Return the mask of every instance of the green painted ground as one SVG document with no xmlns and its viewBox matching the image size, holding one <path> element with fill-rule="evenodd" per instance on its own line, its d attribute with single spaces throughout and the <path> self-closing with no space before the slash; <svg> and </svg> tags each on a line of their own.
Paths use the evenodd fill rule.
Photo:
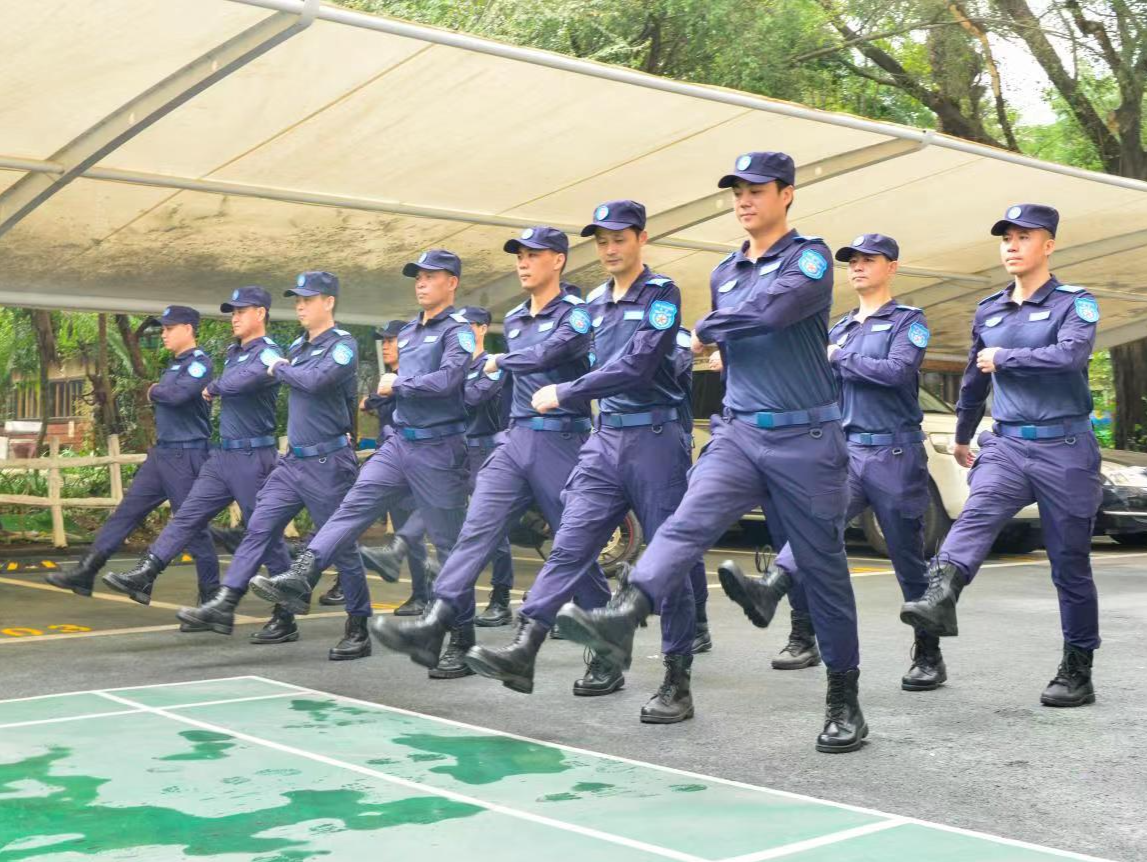
<svg viewBox="0 0 1147 862">
<path fill-rule="evenodd" d="M 881 862 L 914 858 L 934 862 L 1037 862 L 1062 856 L 908 823 L 872 814 L 521 740 L 249 678 L 111 692 L 127 704 L 93 693 L 0 703 L 0 860 L 161 860 L 209 859 L 260 862 L 378 858 L 384 854 L 407 860 L 604 860 L 725 860 L 785 848 L 784 858 L 799 862 Z M 790 846 L 859 827 L 859 833 L 820 847 Z M 131 709 L 142 707 L 132 715 L 96 715 Z"/>
</svg>

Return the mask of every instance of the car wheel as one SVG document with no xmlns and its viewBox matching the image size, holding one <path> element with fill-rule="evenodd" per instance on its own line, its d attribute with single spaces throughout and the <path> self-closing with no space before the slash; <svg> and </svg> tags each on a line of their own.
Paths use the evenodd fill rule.
<svg viewBox="0 0 1147 862">
<path fill-rule="evenodd" d="M 1147 546 L 1147 532 L 1112 534 L 1111 538 L 1121 545 L 1125 545 L 1137 547 Z"/>
<path fill-rule="evenodd" d="M 633 564 L 639 555 L 643 537 L 640 525 L 634 513 L 630 510 L 610 537 L 598 558 L 598 562 L 607 577 L 612 578 L 616 576 L 622 564 Z"/>
</svg>

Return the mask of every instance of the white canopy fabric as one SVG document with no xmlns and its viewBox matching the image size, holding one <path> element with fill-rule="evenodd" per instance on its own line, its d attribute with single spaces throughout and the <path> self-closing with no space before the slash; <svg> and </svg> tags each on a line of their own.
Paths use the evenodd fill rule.
<svg viewBox="0 0 1147 862">
<path fill-rule="evenodd" d="M 176 301 L 218 315 L 218 303 L 243 283 L 286 289 L 301 269 L 329 269 L 342 279 L 341 321 L 372 324 L 413 314 L 412 290 L 400 267 L 428 246 L 450 247 L 465 261 L 459 303 L 508 308 L 520 292 L 503 242 L 525 226 L 548 223 L 571 232 L 570 279 L 589 289 L 600 280 L 592 248 L 576 235 L 599 202 L 616 198 L 640 199 L 650 212 L 650 264 L 682 285 L 686 326 L 708 309 L 708 271 L 742 239 L 727 195 L 715 183 L 747 149 L 784 149 L 799 165 L 793 225 L 838 247 L 864 231 L 891 234 L 903 248 L 898 298 L 926 309 L 933 331 L 932 358 L 963 358 L 975 302 L 1006 283 L 989 226 L 1014 202 L 1043 202 L 1059 207 L 1062 217 L 1054 270 L 1062 280 L 1089 286 L 1101 300 L 1100 346 L 1147 337 L 1147 183 L 1045 163 L 933 133 L 653 76 L 298 0 L 38 0 L 6 5 L 0 16 L 0 277 L 0 303 L 42 307 L 150 312 Z M 836 314 L 853 305 L 843 274 L 838 273 Z"/>
</svg>

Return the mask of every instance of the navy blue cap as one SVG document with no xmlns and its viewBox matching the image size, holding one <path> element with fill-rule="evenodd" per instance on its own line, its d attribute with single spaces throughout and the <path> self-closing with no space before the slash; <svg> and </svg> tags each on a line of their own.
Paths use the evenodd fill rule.
<svg viewBox="0 0 1147 862">
<path fill-rule="evenodd" d="M 735 162 L 733 173 L 723 176 L 718 183 L 718 188 L 731 188 L 738 179 L 753 184 L 762 184 L 778 180 L 787 185 L 795 185 L 795 167 L 793 159 L 784 152 L 752 152 L 741 155 Z"/>
<path fill-rule="evenodd" d="M 334 274 L 324 271 L 309 271 L 297 275 L 296 286 L 284 292 L 284 296 L 299 296 L 304 297 L 320 295 L 339 296 L 339 280 Z"/>
<path fill-rule="evenodd" d="M 272 303 L 271 295 L 263 288 L 256 286 L 246 286 L 233 291 L 229 301 L 220 305 L 220 310 L 225 313 L 230 313 L 237 308 L 256 306 L 261 306 L 269 311 Z"/>
<path fill-rule="evenodd" d="M 188 324 L 195 328 L 199 327 L 200 319 L 200 313 L 191 307 L 173 305 L 165 308 L 163 312 L 158 318 L 154 317 L 149 318 L 147 322 L 150 326 L 157 324 L 164 326 Z"/>
<path fill-rule="evenodd" d="M 375 329 L 373 335 L 376 340 L 388 338 L 397 338 L 402 329 L 407 325 L 406 321 L 396 319 L 389 321 L 382 326 Z"/>
<path fill-rule="evenodd" d="M 485 325 L 489 325 L 492 320 L 492 314 L 488 309 L 476 306 L 469 306 L 461 308 L 460 312 L 470 324 Z"/>
<path fill-rule="evenodd" d="M 646 211 L 644 206 L 637 202 L 629 200 L 617 200 L 604 203 L 597 207 L 593 215 L 593 221 L 582 229 L 581 236 L 586 237 L 592 236 L 598 228 L 615 231 L 633 228 L 644 231 L 646 224 Z"/>
<path fill-rule="evenodd" d="M 507 241 L 503 247 L 504 251 L 515 255 L 522 248 L 526 248 L 538 250 L 550 250 L 563 254 L 568 254 L 569 248 L 569 240 L 565 233 L 545 225 L 524 229 L 518 237 Z"/>
<path fill-rule="evenodd" d="M 1024 228 L 1041 228 L 1049 231 L 1051 235 L 1055 237 L 1059 221 L 1059 214 L 1057 210 L 1050 206 L 1038 204 L 1018 204 L 1010 207 L 1006 212 L 1004 218 L 996 222 L 991 229 L 992 236 L 1002 236 L 1006 229 L 1012 225 Z"/>
<path fill-rule="evenodd" d="M 861 234 L 856 237 L 850 245 L 839 248 L 835 254 L 835 260 L 848 263 L 854 253 L 873 254 L 883 255 L 891 261 L 896 261 L 899 257 L 899 246 L 893 238 L 879 234 Z"/>
<path fill-rule="evenodd" d="M 433 271 L 437 270 L 446 271 L 457 277 L 461 277 L 462 266 L 460 258 L 453 253 L 443 249 L 429 249 L 421 254 L 417 260 L 406 264 L 402 271 L 404 276 L 412 278 L 416 277 L 420 270 Z"/>
</svg>

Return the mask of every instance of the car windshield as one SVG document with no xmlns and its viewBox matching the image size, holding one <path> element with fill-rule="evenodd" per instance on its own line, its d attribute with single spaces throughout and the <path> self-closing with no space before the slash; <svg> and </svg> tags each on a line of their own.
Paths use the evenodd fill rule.
<svg viewBox="0 0 1147 862">
<path fill-rule="evenodd" d="M 935 413 L 953 414 L 955 411 L 953 407 L 935 395 L 923 388 L 919 389 L 919 403 L 922 411 L 926 412 Z"/>
</svg>

